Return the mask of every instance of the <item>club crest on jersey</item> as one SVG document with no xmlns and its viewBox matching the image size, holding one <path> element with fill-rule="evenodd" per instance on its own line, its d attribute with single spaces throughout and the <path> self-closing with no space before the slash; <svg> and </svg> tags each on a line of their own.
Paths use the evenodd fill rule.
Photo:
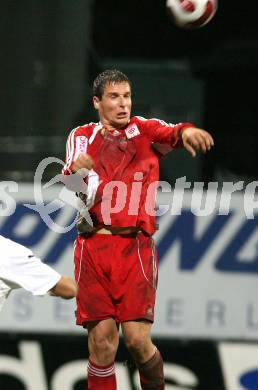
<svg viewBox="0 0 258 390">
<path fill-rule="evenodd" d="M 87 138 L 84 136 L 78 136 L 76 139 L 76 149 L 78 153 L 86 153 L 87 149 Z"/>
<path fill-rule="evenodd" d="M 128 139 L 132 138 L 140 134 L 140 132 L 137 126 L 138 125 L 133 124 L 133 125 L 128 126 L 125 131 L 126 135 Z"/>
</svg>

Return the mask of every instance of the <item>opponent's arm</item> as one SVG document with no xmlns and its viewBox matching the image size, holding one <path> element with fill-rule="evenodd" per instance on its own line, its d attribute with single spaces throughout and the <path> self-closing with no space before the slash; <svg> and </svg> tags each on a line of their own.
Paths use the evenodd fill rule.
<svg viewBox="0 0 258 390">
<path fill-rule="evenodd" d="M 61 276 L 60 280 L 57 283 L 49 292 L 49 295 L 54 296 L 60 297 L 66 299 L 70 299 L 74 298 L 77 294 L 78 289 L 77 285 L 73 279 L 69 277 L 65 276 Z"/>
</svg>

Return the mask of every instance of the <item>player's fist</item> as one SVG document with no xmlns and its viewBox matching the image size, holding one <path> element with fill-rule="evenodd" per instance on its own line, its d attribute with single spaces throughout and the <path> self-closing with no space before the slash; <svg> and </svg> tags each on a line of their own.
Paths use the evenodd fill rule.
<svg viewBox="0 0 258 390">
<path fill-rule="evenodd" d="M 190 127 L 183 130 L 182 137 L 183 144 L 186 150 L 194 157 L 196 156 L 196 151 L 200 151 L 203 153 L 205 153 L 211 149 L 214 145 L 214 141 L 211 135 L 206 131 L 205 130 L 193 127 Z"/>
<path fill-rule="evenodd" d="M 73 163 L 71 167 L 72 172 L 75 173 L 76 173 L 81 170 L 83 171 L 92 169 L 94 165 L 94 163 L 90 155 L 86 154 L 80 154 L 76 160 Z"/>
</svg>

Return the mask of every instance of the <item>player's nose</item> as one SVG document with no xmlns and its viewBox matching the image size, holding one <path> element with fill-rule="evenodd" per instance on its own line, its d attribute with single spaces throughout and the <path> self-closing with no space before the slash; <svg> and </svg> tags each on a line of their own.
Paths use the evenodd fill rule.
<svg viewBox="0 0 258 390">
<path fill-rule="evenodd" d="M 122 96 L 120 96 L 119 100 L 119 104 L 121 107 L 125 107 L 126 103 L 126 99 Z"/>
</svg>

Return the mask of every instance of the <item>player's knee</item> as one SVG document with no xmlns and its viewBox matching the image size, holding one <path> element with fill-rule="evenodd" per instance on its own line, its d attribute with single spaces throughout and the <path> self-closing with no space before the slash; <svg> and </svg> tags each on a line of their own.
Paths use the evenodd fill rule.
<svg viewBox="0 0 258 390">
<path fill-rule="evenodd" d="M 108 352 L 112 353 L 114 348 L 113 345 L 113 344 L 108 338 L 99 336 L 98 337 L 94 337 L 92 344 L 94 348 L 94 349 L 103 352 Z"/>
<path fill-rule="evenodd" d="M 125 342 L 126 346 L 131 353 L 135 354 L 140 355 L 142 351 L 144 351 L 146 345 L 146 341 L 144 337 L 141 337 L 141 335 L 135 334 L 130 334 L 130 336 L 125 337 Z"/>
<path fill-rule="evenodd" d="M 94 357 L 96 357 L 98 361 L 103 359 L 106 361 L 113 361 L 115 357 L 117 350 L 117 345 L 116 341 L 104 336 L 98 336 L 92 337 L 90 341 L 90 346 L 91 354 L 96 356 Z"/>
</svg>

